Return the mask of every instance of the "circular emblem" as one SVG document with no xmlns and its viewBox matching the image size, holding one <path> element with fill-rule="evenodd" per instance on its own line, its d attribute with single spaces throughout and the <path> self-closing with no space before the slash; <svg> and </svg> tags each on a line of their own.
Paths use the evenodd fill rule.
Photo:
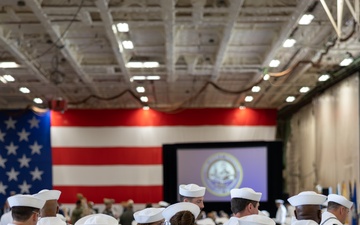
<svg viewBox="0 0 360 225">
<path fill-rule="evenodd" d="M 209 192 L 216 196 L 226 196 L 230 194 L 230 190 L 234 188 L 239 187 L 241 183 L 243 178 L 243 174 L 242 167 L 240 163 L 237 158 L 232 155 L 228 153 L 221 152 L 212 155 L 208 157 L 202 167 L 201 176 L 202 182 Z"/>
</svg>

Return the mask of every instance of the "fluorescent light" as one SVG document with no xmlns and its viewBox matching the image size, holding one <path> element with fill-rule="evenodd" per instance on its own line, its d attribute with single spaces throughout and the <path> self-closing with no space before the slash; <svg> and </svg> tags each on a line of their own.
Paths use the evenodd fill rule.
<svg viewBox="0 0 360 225">
<path fill-rule="evenodd" d="M 0 81 L 5 84 L 7 83 L 7 80 L 2 76 L 0 76 Z"/>
<path fill-rule="evenodd" d="M 343 59 L 340 63 L 339 65 L 342 66 L 347 66 L 351 64 L 353 62 L 353 58 L 351 57 L 350 57 Z"/>
<path fill-rule="evenodd" d="M 245 98 L 245 102 L 249 102 L 253 101 L 253 97 L 251 96 L 246 96 Z"/>
<path fill-rule="evenodd" d="M 10 75 L 6 74 L 7 75 L 3 75 L 3 77 L 6 81 L 10 82 L 14 82 L 15 80 L 15 78 Z"/>
<path fill-rule="evenodd" d="M 128 62 L 126 65 L 126 67 L 131 68 L 143 68 L 143 63 L 141 62 Z"/>
<path fill-rule="evenodd" d="M 251 92 L 259 92 L 261 90 L 260 86 L 253 86 L 251 90 L 253 91 Z"/>
<path fill-rule="evenodd" d="M 286 98 L 286 102 L 294 102 L 296 98 L 293 96 L 289 96 Z"/>
<path fill-rule="evenodd" d="M 318 81 L 323 82 L 329 79 L 330 77 L 330 75 L 326 74 L 321 75 L 318 79 Z"/>
<path fill-rule="evenodd" d="M 143 110 L 149 110 L 151 108 L 148 106 L 143 106 Z"/>
<path fill-rule="evenodd" d="M 240 104 L 239 109 L 242 110 L 246 109 L 246 106 L 242 105 L 241 106 Z"/>
<path fill-rule="evenodd" d="M 33 101 L 38 104 L 42 104 L 43 102 L 44 101 L 40 98 L 34 98 Z"/>
<path fill-rule="evenodd" d="M 314 18 L 315 17 L 311 14 L 304 14 L 301 18 L 298 23 L 301 25 L 307 25 L 311 23 L 311 22 Z"/>
<path fill-rule="evenodd" d="M 145 88 L 141 86 L 140 86 L 136 88 L 136 91 L 139 93 L 144 93 L 145 92 Z"/>
<path fill-rule="evenodd" d="M 160 76 L 154 75 L 150 75 L 148 76 L 134 76 L 130 78 L 130 80 L 131 82 L 135 80 L 160 80 Z"/>
<path fill-rule="evenodd" d="M 126 67 L 131 68 L 154 68 L 159 67 L 159 63 L 157 62 L 128 62 L 126 65 Z"/>
<path fill-rule="evenodd" d="M 133 43 L 131 42 L 133 41 L 126 40 L 128 41 L 123 41 L 122 43 L 124 48 L 127 49 L 133 49 L 134 47 Z"/>
<path fill-rule="evenodd" d="M 152 75 L 151 76 L 147 76 L 147 80 L 160 80 L 160 76 Z"/>
<path fill-rule="evenodd" d="M 20 66 L 16 63 L 14 62 L 0 62 L 0 68 L 16 68 Z"/>
<path fill-rule="evenodd" d="M 144 62 L 143 65 L 145 68 L 152 68 L 159 67 L 159 63 L 157 62 Z"/>
<path fill-rule="evenodd" d="M 269 64 L 270 67 L 278 67 L 280 65 L 280 61 L 278 60 L 271 60 L 271 62 Z"/>
<path fill-rule="evenodd" d="M 25 87 L 21 87 L 19 90 L 20 92 L 25 93 L 30 93 L 30 90 L 29 89 Z"/>
<path fill-rule="evenodd" d="M 120 32 L 128 32 L 129 31 L 129 27 L 127 23 L 119 23 L 115 26 L 117 26 L 117 30 Z"/>
<path fill-rule="evenodd" d="M 308 87 L 304 87 L 300 88 L 299 92 L 301 93 L 305 93 L 309 91 L 311 89 Z"/>
<path fill-rule="evenodd" d="M 142 102 L 148 102 L 148 97 L 145 96 L 141 96 L 140 99 Z"/>
<path fill-rule="evenodd" d="M 270 76 L 269 74 L 265 74 L 263 77 L 263 80 L 269 80 Z"/>
<path fill-rule="evenodd" d="M 283 47 L 288 48 L 293 47 L 296 42 L 296 40 L 294 39 L 288 39 L 283 43 Z"/>
</svg>

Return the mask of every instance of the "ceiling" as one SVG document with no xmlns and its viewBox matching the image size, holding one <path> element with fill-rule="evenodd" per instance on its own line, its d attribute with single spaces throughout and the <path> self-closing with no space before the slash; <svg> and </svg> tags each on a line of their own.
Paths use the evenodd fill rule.
<svg viewBox="0 0 360 225">
<path fill-rule="evenodd" d="M 170 111 L 182 108 L 200 108 L 209 107 L 232 108 L 242 105 L 255 108 L 281 108 L 299 101 L 305 94 L 298 92 L 301 87 L 306 86 L 313 90 L 319 84 L 318 77 L 324 73 L 332 73 L 340 68 L 339 63 L 349 51 L 355 58 L 360 52 L 358 25 L 355 19 L 360 14 L 355 10 L 353 17 L 350 8 L 356 9 L 360 0 L 350 1 L 350 7 L 341 0 L 325 0 L 339 32 L 335 30 L 321 2 L 317 0 L 125 0 L 0 0 L 0 62 L 13 61 L 20 66 L 16 68 L 0 68 L 0 75 L 9 74 L 16 79 L 12 82 L 0 83 L 0 109 L 24 108 L 30 105 L 35 105 L 33 98 L 41 98 L 44 102 L 38 106 L 46 107 L 49 101 L 55 99 L 64 99 L 70 108 L 139 108 L 146 105 L 158 110 Z M 156 68 L 130 68 L 128 62 L 159 62 Z M 314 20 L 308 25 L 299 25 L 298 22 L 304 13 L 314 14 Z M 129 32 L 113 31 L 113 24 L 128 23 Z M 132 80 L 133 76 L 147 76 L 158 75 L 160 80 Z M 296 40 L 295 46 L 288 48 L 282 47 L 288 37 Z M 121 42 L 130 39 L 134 45 L 133 49 L 125 49 Z M 274 59 L 280 60 L 280 66 L 271 69 L 268 64 Z M 31 93 L 25 94 L 19 91 L 19 87 L 27 87 Z M 295 96 L 295 101 L 289 104 L 284 100 L 289 96 Z M 145 93 L 138 93 L 136 89 L 139 85 L 145 88 Z M 259 86 L 261 90 L 255 93 L 251 91 L 253 86 Z M 148 102 L 140 102 L 140 96 L 148 96 Z M 262 80 L 265 73 L 271 74 L 270 80 Z M 245 96 L 253 96 L 252 102 L 245 102 Z M 338 10 L 343 2 L 343 10 Z"/>
</svg>

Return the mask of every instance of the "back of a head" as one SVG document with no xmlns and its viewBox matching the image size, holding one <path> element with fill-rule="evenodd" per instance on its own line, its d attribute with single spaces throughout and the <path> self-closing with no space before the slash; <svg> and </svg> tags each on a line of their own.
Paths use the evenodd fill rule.
<svg viewBox="0 0 360 225">
<path fill-rule="evenodd" d="M 171 225 L 191 225 L 195 224 L 195 218 L 193 214 L 189 211 L 179 211 L 181 212 L 177 212 L 170 220 Z"/>
</svg>

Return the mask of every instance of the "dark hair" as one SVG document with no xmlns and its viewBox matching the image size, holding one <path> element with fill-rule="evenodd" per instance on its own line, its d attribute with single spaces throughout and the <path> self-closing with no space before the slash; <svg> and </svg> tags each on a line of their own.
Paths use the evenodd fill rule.
<svg viewBox="0 0 360 225">
<path fill-rule="evenodd" d="M 186 210 L 185 211 L 181 211 L 176 213 L 175 215 L 171 217 L 170 221 L 171 225 L 194 225 L 195 223 L 195 218 L 193 214 L 190 211 Z"/>
<path fill-rule="evenodd" d="M 11 208 L 12 216 L 14 220 L 20 222 L 24 222 L 29 219 L 34 212 L 39 212 L 39 209 L 33 207 L 21 206 L 15 206 Z"/>
<path fill-rule="evenodd" d="M 231 201 L 231 211 L 235 214 L 244 210 L 249 203 L 251 203 L 255 208 L 258 202 L 256 201 L 251 200 L 242 198 L 232 198 Z"/>
</svg>

